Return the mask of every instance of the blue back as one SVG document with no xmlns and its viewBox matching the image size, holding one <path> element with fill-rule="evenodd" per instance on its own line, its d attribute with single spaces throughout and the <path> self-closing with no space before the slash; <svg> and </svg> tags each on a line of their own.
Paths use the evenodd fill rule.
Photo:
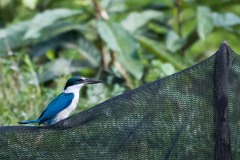
<svg viewBox="0 0 240 160">
<path fill-rule="evenodd" d="M 38 119 L 40 122 L 41 123 L 42 123 L 52 118 L 58 114 L 60 112 L 66 108 L 71 104 L 74 97 L 74 94 L 72 93 L 61 93 L 61 94 L 56 97 L 56 98 L 51 101 L 43 112 Z"/>
</svg>

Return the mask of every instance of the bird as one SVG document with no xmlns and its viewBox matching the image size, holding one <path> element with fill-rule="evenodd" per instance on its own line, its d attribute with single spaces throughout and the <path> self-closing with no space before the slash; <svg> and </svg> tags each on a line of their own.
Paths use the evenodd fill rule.
<svg viewBox="0 0 240 160">
<path fill-rule="evenodd" d="M 76 108 L 79 100 L 79 92 L 82 87 L 88 84 L 92 84 L 104 82 L 101 80 L 97 80 L 85 78 L 81 76 L 77 76 L 70 78 L 66 83 L 63 92 L 56 97 L 47 105 L 45 109 L 39 117 L 38 119 L 32 120 L 27 120 L 19 122 L 17 123 L 22 124 L 39 123 L 39 125 L 43 124 L 47 125 L 51 125 L 56 123 L 68 117 L 71 112 Z"/>
</svg>

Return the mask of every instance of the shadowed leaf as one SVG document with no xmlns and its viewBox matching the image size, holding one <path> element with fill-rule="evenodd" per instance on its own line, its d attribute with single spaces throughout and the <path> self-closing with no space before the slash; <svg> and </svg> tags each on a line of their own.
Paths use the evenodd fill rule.
<svg viewBox="0 0 240 160">
<path fill-rule="evenodd" d="M 88 68 L 86 69 L 95 67 L 93 66 L 88 62 L 86 61 L 77 61 L 69 60 L 64 58 L 60 58 L 60 59 L 55 60 L 57 61 L 50 62 L 44 65 L 42 70 L 39 74 L 38 72 L 39 81 L 42 82 L 47 82 L 45 81 L 51 80 L 58 76 L 63 75 L 69 74 L 78 71 Z"/>
<path fill-rule="evenodd" d="M 117 52 L 117 56 L 119 61 L 122 65 L 123 68 L 133 75 L 138 79 L 142 77 L 142 71 L 141 73 L 142 67 L 141 62 L 137 60 L 137 58 L 135 54 L 136 51 L 139 47 L 139 45 L 128 32 L 127 32 L 118 24 L 113 22 L 109 22 L 99 21 L 98 24 L 98 29 L 99 33 L 102 38 L 107 44 L 107 46 L 116 52 Z"/>
</svg>

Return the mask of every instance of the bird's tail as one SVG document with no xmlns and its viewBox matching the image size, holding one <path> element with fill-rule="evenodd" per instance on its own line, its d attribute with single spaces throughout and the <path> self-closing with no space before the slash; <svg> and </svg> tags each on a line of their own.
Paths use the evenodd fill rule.
<svg viewBox="0 0 240 160">
<path fill-rule="evenodd" d="M 25 124 L 34 123 L 39 123 L 39 120 L 28 120 L 19 122 L 17 123 L 21 124 Z"/>
</svg>

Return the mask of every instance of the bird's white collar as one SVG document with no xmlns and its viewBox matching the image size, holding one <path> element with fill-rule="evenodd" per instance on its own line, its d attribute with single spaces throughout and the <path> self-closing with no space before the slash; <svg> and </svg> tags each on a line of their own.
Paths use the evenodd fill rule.
<svg viewBox="0 0 240 160">
<path fill-rule="evenodd" d="M 70 86 L 66 88 L 63 92 L 64 93 L 78 93 L 80 90 L 84 85 L 85 84 L 78 84 L 76 85 Z"/>
</svg>

